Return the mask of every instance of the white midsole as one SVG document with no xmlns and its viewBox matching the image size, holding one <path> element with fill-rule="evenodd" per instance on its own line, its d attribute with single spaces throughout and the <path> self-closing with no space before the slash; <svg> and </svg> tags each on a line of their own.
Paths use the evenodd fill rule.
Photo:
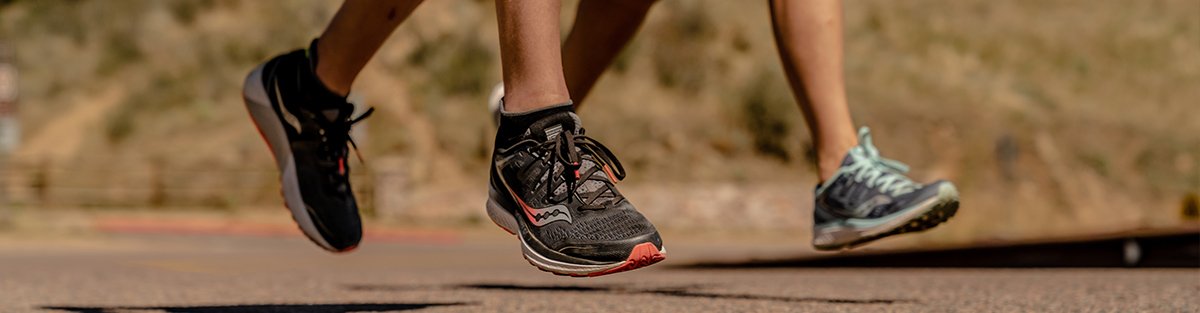
<svg viewBox="0 0 1200 313">
<path fill-rule="evenodd" d="M 263 65 L 259 65 L 249 74 L 244 84 L 243 95 L 246 106 L 254 122 L 271 148 L 281 175 L 281 187 L 286 206 L 289 210 L 302 231 L 317 244 L 328 250 L 336 250 L 321 235 L 307 211 L 300 189 L 294 159 L 291 153 L 291 147 L 285 131 L 272 106 L 262 82 Z"/>
<path fill-rule="evenodd" d="M 522 251 L 527 260 L 539 268 L 553 272 L 563 274 L 586 275 L 602 272 L 623 266 L 629 261 L 626 260 L 612 263 L 595 265 L 577 264 L 563 262 L 550 259 L 539 254 L 525 243 L 522 233 L 517 233 L 521 238 Z M 665 255 L 666 251 L 664 247 L 659 250 L 659 253 Z"/>
</svg>

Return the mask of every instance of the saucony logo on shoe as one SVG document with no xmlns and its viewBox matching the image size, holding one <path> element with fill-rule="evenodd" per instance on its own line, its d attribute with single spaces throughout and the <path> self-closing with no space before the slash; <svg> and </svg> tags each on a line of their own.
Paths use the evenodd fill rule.
<svg viewBox="0 0 1200 313">
<path fill-rule="evenodd" d="M 536 226 L 542 226 L 557 221 L 565 221 L 572 224 L 572 219 L 568 209 L 565 205 L 560 204 L 542 208 L 534 208 L 529 205 L 508 187 L 507 183 L 501 178 L 502 183 L 512 197 L 522 209 L 529 221 Z"/>
<path fill-rule="evenodd" d="M 509 187 L 508 182 L 502 177 L 500 177 L 500 182 L 522 209 L 530 222 L 537 226 L 542 226 L 557 221 L 564 221 L 571 223 L 572 219 L 568 208 L 564 205 L 560 204 L 542 208 L 534 208 L 526 203 L 522 198 Z M 506 160 L 512 158 L 504 158 L 504 160 L 496 160 L 496 171 L 500 171 L 500 167 L 505 166 Z"/>
<path fill-rule="evenodd" d="M 544 208 L 536 209 L 526 206 L 524 207 L 531 220 L 532 223 L 537 226 L 541 226 L 556 221 L 566 221 L 567 223 L 571 223 L 571 217 L 565 205 L 556 205 Z"/>
</svg>

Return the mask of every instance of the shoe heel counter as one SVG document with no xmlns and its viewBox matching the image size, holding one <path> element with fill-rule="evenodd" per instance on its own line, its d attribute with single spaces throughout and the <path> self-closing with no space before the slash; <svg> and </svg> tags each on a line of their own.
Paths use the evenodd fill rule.
<svg viewBox="0 0 1200 313">
<path fill-rule="evenodd" d="M 812 214 L 813 224 L 816 225 L 820 225 L 828 222 L 833 220 L 833 217 L 823 211 L 826 209 L 823 204 L 826 199 L 828 191 L 824 192 L 818 193 L 814 191 L 813 196 Z"/>
<path fill-rule="evenodd" d="M 485 205 L 486 212 L 491 220 L 498 226 L 511 234 L 515 234 L 519 230 L 515 214 L 512 210 L 513 205 L 507 194 L 507 192 L 501 184 L 497 173 L 493 165 L 491 166 L 488 185 L 489 195 L 488 199 Z"/>
<path fill-rule="evenodd" d="M 264 63 L 254 68 L 246 77 L 243 84 L 243 97 L 250 102 L 260 105 L 269 105 L 269 100 L 266 91 L 265 84 L 263 80 L 264 71 L 266 64 Z"/>
</svg>

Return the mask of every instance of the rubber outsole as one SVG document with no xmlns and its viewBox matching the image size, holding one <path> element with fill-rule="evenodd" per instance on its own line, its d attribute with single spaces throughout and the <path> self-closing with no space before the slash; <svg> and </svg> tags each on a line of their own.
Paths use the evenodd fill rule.
<svg viewBox="0 0 1200 313">
<path fill-rule="evenodd" d="M 943 203 L 936 204 L 931 210 L 920 216 L 909 221 L 903 225 L 886 232 L 875 235 L 864 237 L 846 244 L 832 247 L 821 247 L 820 250 L 829 250 L 850 249 L 870 243 L 877 240 L 896 235 L 910 233 L 921 232 L 935 227 L 946 222 L 956 214 L 959 206 L 959 201 L 955 200 L 951 200 Z"/>
<path fill-rule="evenodd" d="M 599 271 L 587 273 L 576 273 L 556 271 L 552 269 L 540 266 L 527 254 L 523 254 L 524 258 L 532 265 L 540 270 L 559 276 L 575 277 L 579 278 L 588 277 L 596 277 L 628 271 L 652 265 L 666 259 L 665 250 L 659 250 L 650 241 L 637 245 L 632 249 L 630 254 L 625 261 L 620 262 L 609 268 Z"/>
</svg>

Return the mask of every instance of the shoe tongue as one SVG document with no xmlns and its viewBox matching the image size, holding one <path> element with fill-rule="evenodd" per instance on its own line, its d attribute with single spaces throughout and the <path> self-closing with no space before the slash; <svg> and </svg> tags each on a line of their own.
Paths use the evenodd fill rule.
<svg viewBox="0 0 1200 313">
<path fill-rule="evenodd" d="M 335 97 L 331 97 L 311 96 L 305 98 L 305 106 L 302 108 L 312 114 L 312 118 L 317 119 L 323 119 L 328 122 L 334 122 L 346 119 L 348 115 L 353 113 L 355 109 L 354 105 L 347 103 L 344 98 Z"/>
<path fill-rule="evenodd" d="M 851 148 L 844 157 L 841 166 L 848 166 L 854 164 L 856 159 L 853 155 L 856 155 L 860 157 L 866 157 L 866 154 L 862 151 L 861 147 L 855 147 Z"/>
<path fill-rule="evenodd" d="M 340 114 L 341 110 L 337 109 L 326 109 L 321 111 L 322 115 L 327 121 L 332 122 L 337 121 Z"/>
<path fill-rule="evenodd" d="M 339 103 L 333 105 L 329 107 L 321 108 L 319 111 L 319 117 L 323 117 L 327 122 L 334 122 L 346 120 L 349 116 L 353 114 L 355 110 L 355 106 L 347 102 L 343 99 L 339 99 Z"/>
<path fill-rule="evenodd" d="M 581 121 L 575 113 L 567 111 L 553 114 L 545 117 L 532 124 L 528 130 L 529 134 L 544 138 L 547 140 L 555 140 L 565 130 L 569 130 L 578 135 L 581 125 Z"/>
</svg>

